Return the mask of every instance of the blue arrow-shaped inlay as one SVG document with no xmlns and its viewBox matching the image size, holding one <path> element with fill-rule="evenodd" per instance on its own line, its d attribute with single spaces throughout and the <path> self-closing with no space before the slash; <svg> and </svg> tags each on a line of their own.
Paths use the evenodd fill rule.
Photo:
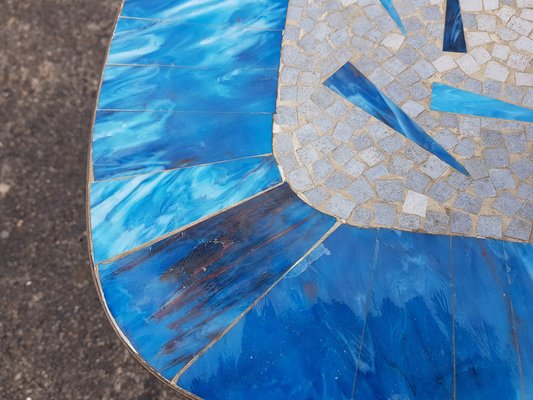
<svg viewBox="0 0 533 400">
<path fill-rule="evenodd" d="M 392 0 L 380 0 L 382 5 L 386 10 L 389 14 L 392 19 L 394 20 L 401 32 L 405 35 L 406 35 L 406 31 L 399 15 L 396 9 L 393 4 Z"/>
<path fill-rule="evenodd" d="M 443 84 L 434 82 L 433 86 L 430 110 L 477 116 L 527 122 L 533 122 L 533 110 L 489 97 L 466 91 Z"/>
<path fill-rule="evenodd" d="M 465 168 L 458 162 L 440 145 L 432 138 L 404 112 L 393 102 L 387 97 L 355 67 L 351 63 L 347 63 L 331 76 L 324 84 L 326 86 L 387 125 L 434 155 L 449 165 L 465 175 L 469 175 Z"/>
</svg>

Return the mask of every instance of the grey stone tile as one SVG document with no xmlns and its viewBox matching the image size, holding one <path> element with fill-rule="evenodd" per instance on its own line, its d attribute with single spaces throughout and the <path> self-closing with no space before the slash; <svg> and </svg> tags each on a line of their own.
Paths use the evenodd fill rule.
<svg viewBox="0 0 533 400">
<path fill-rule="evenodd" d="M 489 176 L 488 171 L 482 158 L 474 158 L 472 159 L 463 161 L 463 164 L 469 173 L 472 179 L 479 179 L 484 178 Z"/>
<path fill-rule="evenodd" d="M 501 213 L 509 216 L 513 216 L 519 211 L 523 204 L 524 203 L 508 192 L 503 192 L 498 196 L 493 204 L 493 208 Z"/>
<path fill-rule="evenodd" d="M 482 143 L 485 148 L 488 147 L 501 147 L 504 145 L 503 136 L 499 131 L 492 130 L 486 129 L 482 129 L 481 131 L 481 135 Z"/>
<path fill-rule="evenodd" d="M 375 186 L 378 197 L 383 201 L 390 202 L 402 201 L 404 196 L 404 188 L 403 181 L 399 180 L 383 180 L 381 181 L 376 181 Z"/>
<path fill-rule="evenodd" d="M 424 193 L 427 186 L 429 185 L 430 178 L 426 175 L 414 170 L 409 172 L 407 176 L 406 183 L 407 188 L 419 193 Z"/>
<path fill-rule="evenodd" d="M 481 206 L 481 202 L 476 198 L 466 193 L 459 193 L 454 203 L 454 206 L 471 214 L 477 214 L 480 210 Z"/>
<path fill-rule="evenodd" d="M 295 190 L 302 191 L 306 191 L 313 188 L 313 183 L 307 171 L 303 166 L 293 171 L 291 171 L 287 174 L 287 178 L 290 183 Z"/>
<path fill-rule="evenodd" d="M 348 219 L 356 205 L 354 202 L 348 199 L 342 195 L 338 193 L 333 195 L 328 203 L 328 208 L 329 212 L 340 217 L 345 220 Z"/>
<path fill-rule="evenodd" d="M 527 151 L 527 147 L 525 135 L 521 133 L 509 133 L 504 135 L 504 139 L 509 153 L 516 154 L 523 153 Z"/>
<path fill-rule="evenodd" d="M 495 197 L 497 193 L 493 185 L 491 180 L 488 178 L 482 178 L 482 179 L 474 181 L 473 184 L 473 188 L 478 197 L 485 198 Z"/>
<path fill-rule="evenodd" d="M 511 168 L 516 175 L 521 179 L 524 180 L 533 175 L 533 163 L 531 160 L 524 158 L 525 159 L 518 160 L 514 162 L 511 164 Z"/>
<path fill-rule="evenodd" d="M 374 192 L 371 187 L 368 183 L 365 178 L 361 177 L 361 178 L 357 179 L 352 183 L 348 189 L 349 193 L 356 204 L 362 204 L 371 199 L 374 198 Z"/>
<path fill-rule="evenodd" d="M 506 150 L 501 148 L 489 148 L 484 151 L 484 157 L 485 163 L 488 168 L 501 168 L 509 166 L 509 156 Z"/>
<path fill-rule="evenodd" d="M 507 237 L 523 240 L 529 240 L 530 236 L 531 236 L 532 224 L 531 222 L 520 219 L 512 219 L 510 223 L 507 228 L 505 233 Z"/>
<path fill-rule="evenodd" d="M 373 216 L 373 212 L 372 211 L 362 207 L 361 207 L 356 206 L 351 215 L 350 219 L 350 223 L 352 223 L 358 226 L 368 226 L 371 224 Z"/>
<path fill-rule="evenodd" d="M 387 226 L 391 227 L 396 224 L 396 211 L 395 207 L 389 204 L 381 203 L 374 204 L 374 208 L 375 222 L 379 225 Z"/>
<path fill-rule="evenodd" d="M 384 163 L 381 163 L 377 165 L 368 169 L 365 173 L 365 175 L 369 181 L 374 181 L 380 178 L 385 176 L 389 173 L 388 169 Z"/>
<path fill-rule="evenodd" d="M 428 191 L 428 195 L 437 201 L 441 203 L 445 203 L 447 201 L 453 196 L 455 192 L 453 188 L 443 181 L 438 181 L 432 185 Z"/>
<path fill-rule="evenodd" d="M 512 189 L 516 187 L 515 181 L 509 169 L 490 169 L 489 174 L 492 182 L 494 186 L 497 190 Z"/>
<path fill-rule="evenodd" d="M 328 193 L 322 188 L 313 188 L 303 193 L 304 195 L 312 205 L 320 205 L 330 197 Z"/>
<path fill-rule="evenodd" d="M 336 171 L 338 172 L 335 172 L 326 180 L 325 185 L 331 192 L 341 190 L 345 188 L 351 183 L 351 179 L 347 176 L 341 172 Z"/>
<path fill-rule="evenodd" d="M 411 231 L 418 230 L 420 227 L 420 217 L 419 217 L 415 215 L 400 215 L 398 219 L 399 221 L 400 228 L 408 230 L 413 230 Z"/>
<path fill-rule="evenodd" d="M 490 216 L 482 215 L 478 217 L 477 228 L 477 234 L 481 236 L 488 237 L 502 238 L 502 218 L 498 216 Z"/>
<path fill-rule="evenodd" d="M 463 234 L 467 235 L 471 234 L 472 230 L 472 222 L 471 218 L 468 214 L 457 212 L 451 212 L 450 217 L 451 220 L 450 225 L 450 231 L 453 233 Z"/>
<path fill-rule="evenodd" d="M 444 234 L 448 230 L 448 226 L 450 222 L 450 218 L 446 214 L 429 211 L 426 218 L 425 223 L 425 228 L 427 232 L 431 233 L 440 234 Z"/>
</svg>

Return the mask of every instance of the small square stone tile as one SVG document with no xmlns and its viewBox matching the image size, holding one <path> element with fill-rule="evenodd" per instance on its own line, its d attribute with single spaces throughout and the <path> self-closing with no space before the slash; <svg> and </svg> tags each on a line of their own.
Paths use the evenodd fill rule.
<svg viewBox="0 0 533 400">
<path fill-rule="evenodd" d="M 365 178 L 361 177 L 361 178 L 357 179 L 352 183 L 348 189 L 349 194 L 356 204 L 362 204 L 375 197 L 374 192 L 369 184 Z"/>
<path fill-rule="evenodd" d="M 467 193 L 459 193 L 454 203 L 454 206 L 471 214 L 477 214 L 480 210 L 481 206 L 481 202 L 476 198 Z"/>
<path fill-rule="evenodd" d="M 412 231 L 418 230 L 420 227 L 420 219 L 418 216 L 414 215 L 400 215 L 399 218 L 399 222 L 400 228 Z"/>
<path fill-rule="evenodd" d="M 396 225 L 396 211 L 395 207 L 389 204 L 383 203 L 375 203 L 374 206 L 374 210 L 375 222 L 379 225 L 388 226 L 390 227 Z"/>
<path fill-rule="evenodd" d="M 482 215 L 478 217 L 477 227 L 476 231 L 478 235 L 486 237 L 490 237 L 501 238 L 502 236 L 502 218 L 497 216 L 491 216 Z"/>
<path fill-rule="evenodd" d="M 505 233 L 507 237 L 523 240 L 525 241 L 530 239 L 532 228 L 532 222 L 519 219 L 512 219 L 507 228 Z"/>
<path fill-rule="evenodd" d="M 355 207 L 350 218 L 350 223 L 354 224 L 358 226 L 362 226 L 365 227 L 370 225 L 372 221 L 373 216 L 373 212 L 372 211 L 362 207 Z"/>
<path fill-rule="evenodd" d="M 390 202 L 403 201 L 404 188 L 403 181 L 399 180 L 382 180 L 375 182 L 375 186 L 378 197 L 383 201 Z"/>
<path fill-rule="evenodd" d="M 438 181 L 432 185 L 428 191 L 428 195 L 430 196 L 441 204 L 447 202 L 454 195 L 455 191 L 450 185 L 443 181 Z"/>
<path fill-rule="evenodd" d="M 402 209 L 403 214 L 409 214 L 416 215 L 421 217 L 425 217 L 426 215 L 429 199 L 428 201 L 428 197 L 422 194 L 414 192 L 409 190 L 407 193 Z"/>
<path fill-rule="evenodd" d="M 348 219 L 356 205 L 354 202 L 348 199 L 342 195 L 336 192 L 331 198 L 328 204 L 328 208 L 329 212 L 340 217 L 344 219 Z"/>
<path fill-rule="evenodd" d="M 448 230 L 448 226 L 450 221 L 450 219 L 446 214 L 434 212 L 435 211 L 429 211 L 426 218 L 425 223 L 425 228 L 427 232 L 437 234 L 444 234 Z"/>
<path fill-rule="evenodd" d="M 451 220 L 450 225 L 450 229 L 452 233 L 470 235 L 472 231 L 472 222 L 471 218 L 468 214 L 457 212 L 451 212 L 450 217 Z"/>
<path fill-rule="evenodd" d="M 516 187 L 514 179 L 511 172 L 507 169 L 490 169 L 489 172 L 490 177 L 493 184 L 496 189 L 497 190 L 512 189 Z"/>
<path fill-rule="evenodd" d="M 501 213 L 509 216 L 513 216 L 519 211 L 523 204 L 524 203 L 508 192 L 504 192 L 499 194 L 493 204 L 493 208 Z"/>
</svg>

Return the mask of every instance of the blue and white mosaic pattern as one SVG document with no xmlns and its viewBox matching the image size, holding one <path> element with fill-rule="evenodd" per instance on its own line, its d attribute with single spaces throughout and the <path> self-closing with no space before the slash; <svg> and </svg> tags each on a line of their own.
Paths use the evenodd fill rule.
<svg viewBox="0 0 533 400">
<path fill-rule="evenodd" d="M 316 73 L 297 69 L 316 65 L 316 59 L 293 51 L 296 20 L 301 30 L 298 43 L 314 55 L 328 39 L 360 52 L 360 33 L 401 55 L 395 69 L 411 72 L 405 57 L 417 26 L 406 1 L 288 3 L 284 0 L 162 0 L 126 0 L 115 32 L 105 70 L 92 138 L 89 197 L 92 256 L 99 289 L 107 312 L 133 350 L 157 374 L 187 398 L 226 399 L 488 399 L 524 399 L 533 394 L 533 311 L 530 297 L 533 292 L 533 245 L 530 240 L 532 187 L 525 182 L 533 173 L 521 156 L 532 148 L 524 132 L 524 151 L 519 128 L 531 118 L 531 110 L 500 96 L 471 92 L 435 73 L 428 76 L 420 62 L 411 61 L 417 74 L 433 84 L 432 107 L 443 119 L 460 114 L 510 120 L 478 135 L 494 158 L 484 158 L 486 173 L 473 163 L 477 150 L 465 157 L 434 135 L 431 124 L 416 122 L 417 116 L 431 112 L 418 110 L 414 90 L 408 104 L 390 94 L 382 67 L 394 64 L 367 65 L 359 55 L 348 64 L 346 56 L 328 57 L 332 65 Z M 454 201 L 461 213 L 448 209 L 451 233 L 442 228 L 443 214 L 427 212 L 428 202 L 417 179 L 411 178 L 402 217 L 426 215 L 423 229 L 404 217 L 404 230 L 378 228 L 397 225 L 389 220 L 404 189 L 390 176 L 400 165 L 380 158 L 380 149 L 351 134 L 374 117 L 369 133 L 399 161 L 397 140 L 412 140 L 408 151 L 419 160 L 436 200 L 446 204 L 447 185 L 462 192 Z M 342 165 L 354 180 L 345 183 L 340 175 L 330 183 L 337 190 L 328 203 L 339 212 L 324 213 L 300 199 L 320 198 L 319 188 L 304 189 L 312 181 L 303 169 L 285 167 L 296 162 L 290 151 L 295 140 L 301 145 L 297 153 L 313 170 L 321 155 L 334 151 L 333 165 Z M 498 236 L 498 222 L 470 192 L 469 183 L 489 196 L 516 178 L 505 176 L 506 161 L 523 181 L 516 190 L 523 197 L 495 197 L 493 202 L 500 212 L 519 216 L 506 226 L 506 237 L 523 243 L 473 238 L 470 231 L 459 229 L 472 213 L 484 236 Z M 319 128 L 346 144 L 355 142 L 374 172 L 373 176 L 344 153 L 341 146 L 330 148 Z M 364 206 L 372 202 L 371 190 L 380 196 L 373 209 L 382 222 L 366 229 Z M 344 43 L 340 21 L 346 16 L 357 22 Z M 362 202 L 352 205 L 342 197 L 347 186 Z M 347 121 L 329 128 L 326 117 L 342 115 Z M 422 14 L 433 20 L 438 7 L 432 1 Z M 323 117 L 321 123 L 298 124 L 314 113 Z M 448 165 L 456 169 L 443 184 L 439 178 Z M 386 37 L 369 28 L 377 19 Z M 503 159 L 499 144 L 505 143 L 511 156 Z M 515 30 L 527 30 L 527 25 L 513 19 Z M 359 108 L 349 111 L 342 95 Z M 444 59 L 433 68 L 445 69 L 450 60 Z M 338 30 L 328 36 L 329 23 Z M 386 125 L 397 131 L 386 135 Z M 367 62 L 375 56 L 369 49 Z M 290 136 L 285 128 L 294 124 Z"/>
</svg>

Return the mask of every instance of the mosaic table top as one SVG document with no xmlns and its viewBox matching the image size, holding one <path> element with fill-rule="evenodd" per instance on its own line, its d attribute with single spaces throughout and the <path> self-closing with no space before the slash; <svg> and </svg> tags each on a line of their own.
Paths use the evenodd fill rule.
<svg viewBox="0 0 533 400">
<path fill-rule="evenodd" d="M 186 398 L 225 399 L 533 399 L 533 146 L 533 0 L 513 0 L 126 0 L 118 17 L 102 79 L 91 142 L 88 201 L 93 270 L 104 309 L 123 342 L 148 369 Z"/>
</svg>

